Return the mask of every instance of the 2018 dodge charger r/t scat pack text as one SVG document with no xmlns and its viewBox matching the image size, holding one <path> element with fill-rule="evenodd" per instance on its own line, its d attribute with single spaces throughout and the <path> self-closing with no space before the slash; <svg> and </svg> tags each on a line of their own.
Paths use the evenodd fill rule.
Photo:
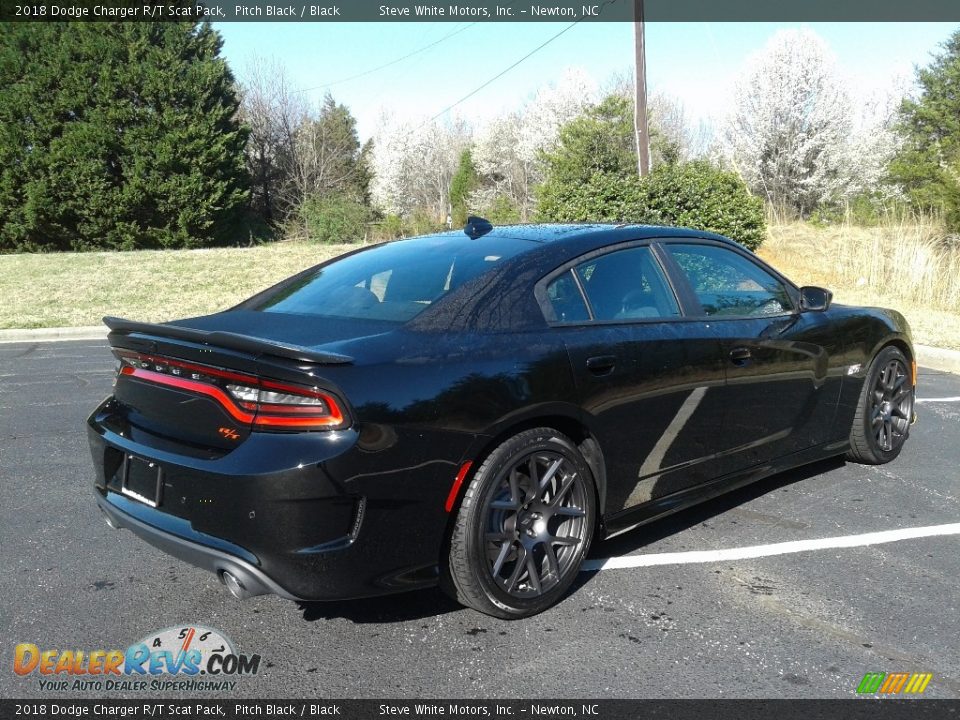
<svg viewBox="0 0 960 720">
<path fill-rule="evenodd" d="M 897 311 L 832 305 L 828 290 L 796 286 L 730 239 L 689 229 L 600 225 L 493 227 L 473 218 L 465 230 L 369 246 L 306 270 L 222 313 L 158 325 L 108 318 L 109 340 L 119 364 L 114 391 L 88 418 L 98 503 L 111 525 L 126 528 L 171 554 L 217 573 L 237 597 L 268 593 L 301 600 L 352 599 L 439 584 L 463 603 L 501 618 L 527 617 L 559 601 L 576 576 L 591 543 L 793 466 L 836 455 L 867 463 L 885 463 L 899 455 L 912 421 L 916 369 L 908 325 Z"/>
</svg>

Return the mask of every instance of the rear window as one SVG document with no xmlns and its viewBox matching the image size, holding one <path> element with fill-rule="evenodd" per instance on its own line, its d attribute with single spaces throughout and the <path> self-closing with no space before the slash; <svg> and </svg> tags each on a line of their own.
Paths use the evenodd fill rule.
<svg viewBox="0 0 960 720">
<path fill-rule="evenodd" d="M 483 237 L 474 241 L 461 235 L 421 238 L 392 242 L 336 260 L 258 302 L 252 309 L 263 311 L 345 318 L 404 322 L 411 319 L 449 292 L 484 273 L 529 245 L 516 239 Z"/>
</svg>

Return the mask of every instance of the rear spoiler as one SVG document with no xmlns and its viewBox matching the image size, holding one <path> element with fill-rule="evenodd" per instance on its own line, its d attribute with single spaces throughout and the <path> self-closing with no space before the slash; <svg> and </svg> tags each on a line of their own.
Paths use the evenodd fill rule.
<svg viewBox="0 0 960 720">
<path fill-rule="evenodd" d="M 137 334 L 182 340 L 228 349 L 236 350 L 262 356 L 267 355 L 305 362 L 329 365 L 336 364 L 349 364 L 353 362 L 353 357 L 331 352 L 318 351 L 302 346 L 276 342 L 232 332 L 214 331 L 205 331 L 168 324 L 158 324 L 133 321 L 106 315 L 102 321 L 111 330 L 110 335 L 121 335 L 126 336 Z"/>
</svg>

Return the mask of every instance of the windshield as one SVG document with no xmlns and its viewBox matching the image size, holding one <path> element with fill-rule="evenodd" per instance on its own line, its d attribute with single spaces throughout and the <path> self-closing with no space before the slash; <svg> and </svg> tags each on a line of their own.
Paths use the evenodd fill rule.
<svg viewBox="0 0 960 720">
<path fill-rule="evenodd" d="M 474 241 L 462 235 L 419 238 L 388 243 L 334 261 L 259 301 L 252 309 L 261 311 L 402 322 L 408 321 L 449 292 L 490 270 L 498 263 L 529 247 L 528 243 L 516 239 L 484 237 Z"/>
</svg>

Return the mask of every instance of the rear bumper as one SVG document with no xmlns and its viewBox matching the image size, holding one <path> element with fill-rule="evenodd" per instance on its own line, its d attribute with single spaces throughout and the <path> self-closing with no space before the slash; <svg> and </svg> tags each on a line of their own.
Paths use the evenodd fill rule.
<svg viewBox="0 0 960 720">
<path fill-rule="evenodd" d="M 302 600 L 289 592 L 247 560 L 202 542 L 188 540 L 143 521 L 121 508 L 121 504 L 128 501 L 121 496 L 111 492 L 104 495 L 97 491 L 96 500 L 99 507 L 108 520 L 109 524 L 116 529 L 127 529 L 150 544 L 168 554 L 203 569 L 213 572 L 223 580 L 224 573 L 229 573 L 238 581 L 244 597 L 272 594 L 292 600 Z M 159 511 L 145 507 L 146 511 L 162 515 Z"/>
<path fill-rule="evenodd" d="M 227 571 L 240 581 L 249 595 L 269 593 L 296 600 L 336 600 L 374 596 L 434 585 L 449 517 L 443 506 L 462 456 L 475 436 L 393 427 L 386 434 L 393 444 L 385 447 L 383 434 L 370 434 L 370 443 L 355 429 L 307 433 L 255 433 L 230 452 L 191 448 L 129 426 L 121 406 L 109 398 L 88 418 L 88 438 L 95 470 L 95 486 L 98 506 L 114 525 L 127 529 L 168 554 L 220 575 Z M 123 459 L 130 455 L 156 464 L 162 471 L 162 490 L 155 508 L 121 493 Z"/>
</svg>

